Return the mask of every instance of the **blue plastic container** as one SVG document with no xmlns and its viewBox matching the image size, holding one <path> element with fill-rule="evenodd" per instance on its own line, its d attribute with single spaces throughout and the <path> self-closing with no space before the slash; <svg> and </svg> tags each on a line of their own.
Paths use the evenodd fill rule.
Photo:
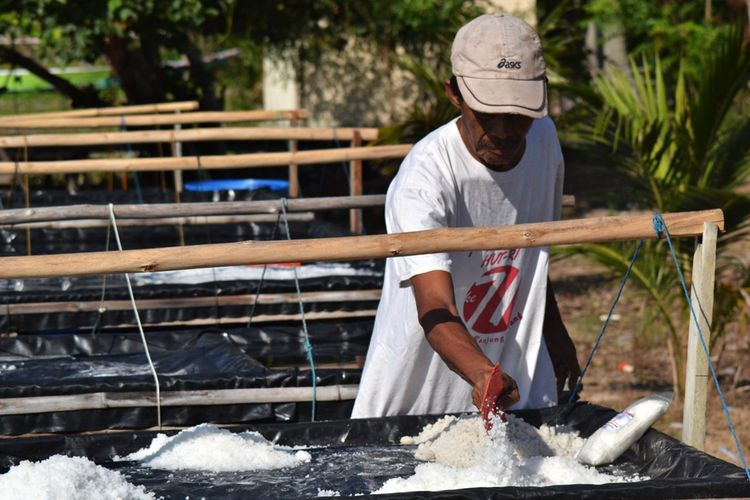
<svg viewBox="0 0 750 500">
<path fill-rule="evenodd" d="M 285 193 L 288 193 L 289 181 L 278 179 L 217 179 L 215 180 L 207 180 L 185 183 L 183 188 L 187 191 L 207 192 L 233 190 L 252 190 L 264 188 Z"/>
</svg>

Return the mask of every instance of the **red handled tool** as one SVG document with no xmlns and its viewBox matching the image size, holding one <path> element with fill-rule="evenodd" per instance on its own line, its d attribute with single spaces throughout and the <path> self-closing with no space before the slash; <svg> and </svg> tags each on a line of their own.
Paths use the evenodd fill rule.
<svg viewBox="0 0 750 500">
<path fill-rule="evenodd" d="M 492 371 L 483 395 L 481 410 L 481 415 L 485 428 L 488 433 L 492 429 L 491 414 L 498 415 L 503 413 L 498 413 L 496 406 L 496 402 L 502 393 L 504 388 L 502 373 L 499 363 L 496 363 Z"/>
</svg>

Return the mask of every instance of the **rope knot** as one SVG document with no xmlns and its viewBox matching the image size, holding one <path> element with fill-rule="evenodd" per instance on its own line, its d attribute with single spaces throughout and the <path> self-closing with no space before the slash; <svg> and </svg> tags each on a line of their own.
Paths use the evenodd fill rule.
<svg viewBox="0 0 750 500">
<path fill-rule="evenodd" d="M 665 232 L 666 228 L 666 225 L 660 213 L 656 212 L 652 220 L 652 225 L 658 239 L 660 240 Z"/>
</svg>

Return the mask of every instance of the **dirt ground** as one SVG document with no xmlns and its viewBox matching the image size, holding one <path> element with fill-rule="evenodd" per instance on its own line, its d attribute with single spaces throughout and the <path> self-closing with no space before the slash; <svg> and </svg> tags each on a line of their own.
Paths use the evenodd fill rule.
<svg viewBox="0 0 750 500">
<path fill-rule="evenodd" d="M 632 285 L 627 285 L 617 306 L 614 319 L 610 321 L 602 341 L 584 378 L 581 399 L 620 411 L 639 398 L 655 392 L 672 389 L 673 382 L 671 357 L 664 336 L 648 335 L 648 324 L 644 325 L 644 310 L 645 300 Z M 581 257 L 573 257 L 552 263 L 550 274 L 562 315 L 570 333 L 577 346 L 579 361 L 583 366 L 599 333 L 619 286 L 622 276 L 614 276 Z M 750 461 L 750 373 L 746 362 L 750 357 L 750 344 L 747 333 L 736 325 L 729 325 L 713 350 L 712 357 L 745 458 Z M 737 448 L 718 394 L 711 380 L 708 399 L 706 452 L 723 460 L 742 466 Z M 668 412 L 655 426 L 659 430 L 681 440 L 683 406 L 681 397 L 674 401 Z M 684 326 L 685 340 L 688 326 Z"/>
</svg>

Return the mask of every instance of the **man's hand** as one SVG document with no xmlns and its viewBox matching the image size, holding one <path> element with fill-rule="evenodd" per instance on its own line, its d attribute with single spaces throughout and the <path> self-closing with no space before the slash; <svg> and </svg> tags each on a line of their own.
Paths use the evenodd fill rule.
<svg viewBox="0 0 750 500">
<path fill-rule="evenodd" d="M 566 330 L 562 330 L 545 336 L 545 340 L 554 370 L 557 383 L 557 390 L 558 396 L 565 390 L 566 386 L 572 391 L 580 375 L 580 366 L 577 359 L 575 347 Z"/>
<path fill-rule="evenodd" d="M 548 280 L 545 315 L 543 329 L 543 334 L 547 348 L 555 373 L 557 384 L 558 397 L 567 386 L 572 390 L 580 375 L 580 366 L 577 358 L 575 346 L 563 323 L 551 285 Z"/>
<path fill-rule="evenodd" d="M 486 430 L 490 430 L 492 426 L 490 418 L 490 414 L 500 414 L 504 421 L 505 419 L 502 412 L 517 402 L 520 398 L 516 381 L 502 370 L 497 362 L 489 373 L 483 373 L 479 380 L 474 386 L 472 392 L 472 400 L 475 405 L 480 411 Z"/>
</svg>

